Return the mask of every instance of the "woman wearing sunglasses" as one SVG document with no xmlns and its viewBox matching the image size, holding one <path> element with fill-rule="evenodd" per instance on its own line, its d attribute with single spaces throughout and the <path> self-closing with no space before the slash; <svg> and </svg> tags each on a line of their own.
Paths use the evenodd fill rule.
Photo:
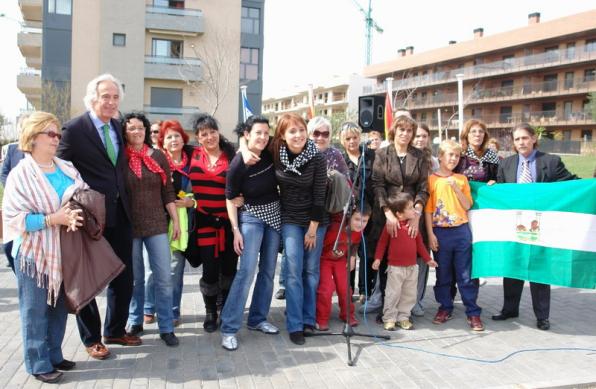
<svg viewBox="0 0 596 389">
<path fill-rule="evenodd" d="M 331 146 L 332 128 L 330 121 L 326 118 L 321 116 L 316 116 L 308 122 L 307 129 L 310 140 L 313 140 L 317 148 L 324 156 L 327 162 L 327 171 L 334 170 L 338 171 L 348 178 L 349 178 L 349 171 L 341 152 L 335 147 Z"/>
<path fill-rule="evenodd" d="M 69 226 L 69 231 L 75 226 L 80 226 L 78 213 L 68 209 L 68 201 L 77 190 L 88 188 L 73 164 L 55 157 L 61 136 L 59 120 L 53 115 L 43 112 L 34 112 L 24 123 L 18 146 L 25 153 L 24 157 L 8 176 L 3 199 L 3 212 L 4 240 L 13 242 L 12 250 L 18 287 L 23 346 L 26 371 L 42 382 L 53 383 L 61 379 L 63 373 L 58 370 L 71 370 L 76 363 L 64 359 L 61 348 L 64 337 L 68 311 L 64 301 L 62 258 L 60 238 L 61 226 Z"/>
</svg>

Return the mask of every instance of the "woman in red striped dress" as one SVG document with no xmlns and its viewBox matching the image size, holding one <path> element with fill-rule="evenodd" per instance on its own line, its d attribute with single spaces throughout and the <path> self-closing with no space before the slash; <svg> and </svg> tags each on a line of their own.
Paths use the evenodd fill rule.
<svg viewBox="0 0 596 389">
<path fill-rule="evenodd" d="M 235 153 L 234 146 L 220 134 L 217 122 L 212 116 L 205 114 L 200 114 L 195 118 L 193 127 L 197 141 L 200 145 L 194 152 L 191 158 L 189 175 L 191 182 L 195 199 L 197 203 L 196 208 L 195 222 L 197 230 L 197 241 L 203 265 L 203 271 L 200 283 L 200 289 L 205 303 L 206 315 L 203 326 L 207 332 L 214 332 L 218 327 L 217 317 L 218 296 L 223 297 L 220 307 L 224 305 L 236 271 L 238 257 L 233 248 L 233 235 L 227 213 L 225 193 L 226 175 L 229 168 L 229 164 Z"/>
</svg>

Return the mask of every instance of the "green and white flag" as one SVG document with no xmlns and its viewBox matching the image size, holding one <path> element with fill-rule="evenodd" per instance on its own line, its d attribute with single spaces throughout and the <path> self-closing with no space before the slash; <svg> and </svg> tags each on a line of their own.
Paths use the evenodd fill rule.
<svg viewBox="0 0 596 389">
<path fill-rule="evenodd" d="M 560 286 L 595 289 L 596 285 L 596 179 L 584 179 L 553 183 L 511 184 L 496 184 L 492 186 L 471 181 L 474 204 L 469 214 L 473 240 L 473 277 L 507 277 Z"/>
</svg>

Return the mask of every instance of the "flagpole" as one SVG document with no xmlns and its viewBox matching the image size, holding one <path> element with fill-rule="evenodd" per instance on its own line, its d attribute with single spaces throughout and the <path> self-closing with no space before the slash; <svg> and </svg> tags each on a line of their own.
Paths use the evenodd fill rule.
<svg viewBox="0 0 596 389">
<path fill-rule="evenodd" d="M 245 100 L 247 97 L 247 86 L 245 85 L 241 85 L 243 86 L 240 86 L 242 100 L 243 112 L 243 119 L 245 123 L 248 118 L 247 115 L 247 112 L 245 104 Z"/>
</svg>

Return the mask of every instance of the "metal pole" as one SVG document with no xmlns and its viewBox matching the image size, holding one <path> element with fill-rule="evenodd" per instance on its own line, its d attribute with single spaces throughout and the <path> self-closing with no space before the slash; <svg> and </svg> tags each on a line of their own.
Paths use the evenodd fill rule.
<svg viewBox="0 0 596 389">
<path fill-rule="evenodd" d="M 438 127 L 438 131 L 439 141 L 442 141 L 442 129 L 441 125 L 442 121 L 441 114 L 441 108 L 437 109 Z M 432 139 L 431 140 L 432 142 Z"/>
<path fill-rule="evenodd" d="M 463 131 L 464 117 L 464 111 L 463 88 L 463 81 L 464 75 L 465 74 L 461 73 L 456 74 L 456 75 L 458 87 L 458 121 L 459 134 L 460 136 Z"/>
</svg>

